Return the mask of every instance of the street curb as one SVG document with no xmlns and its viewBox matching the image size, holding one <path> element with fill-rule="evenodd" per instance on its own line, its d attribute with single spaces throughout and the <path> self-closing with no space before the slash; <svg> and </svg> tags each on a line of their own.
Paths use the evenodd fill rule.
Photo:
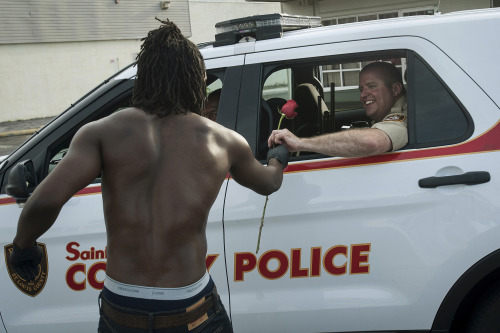
<svg viewBox="0 0 500 333">
<path fill-rule="evenodd" d="M 0 138 L 5 137 L 17 136 L 24 135 L 31 135 L 35 133 L 40 128 L 36 128 L 32 129 L 28 129 L 11 131 L 1 132 L 0 134 Z"/>
</svg>

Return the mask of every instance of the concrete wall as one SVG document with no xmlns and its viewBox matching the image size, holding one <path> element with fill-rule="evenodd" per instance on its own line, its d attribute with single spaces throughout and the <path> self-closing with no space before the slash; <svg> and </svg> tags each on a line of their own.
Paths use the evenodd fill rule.
<svg viewBox="0 0 500 333">
<path fill-rule="evenodd" d="M 439 11 L 442 13 L 446 13 L 456 11 L 468 10 L 484 8 L 491 8 L 491 0 L 441 0 L 440 2 Z"/>
<path fill-rule="evenodd" d="M 167 17 L 176 23 L 185 35 L 191 36 L 188 5 L 188 0 L 171 0 L 168 9 L 162 9 L 159 0 L 127 0 L 123 1 L 115 0 L 66 0 L 62 1 L 46 0 L 0 0 L 0 44 L 4 44 L 87 41 L 127 39 L 141 38 L 148 31 L 158 26 L 155 16 L 162 18 Z"/>
<path fill-rule="evenodd" d="M 128 40 L 92 41 L 55 43 L 11 44 L 0 45 L 0 122 L 54 116 L 61 112 L 91 89 L 120 69 L 133 62 L 141 44 L 138 38 Z M 290 14 L 319 15 L 326 13 L 340 16 L 369 11 L 382 8 L 414 8 L 418 5 L 437 5 L 439 0 L 419 0 L 415 1 L 405 0 L 358 0 L 354 2 L 350 0 L 322 1 L 314 0 L 299 0 L 281 3 L 277 2 L 257 2 L 241 0 L 190 0 L 189 5 L 191 28 L 191 40 L 196 43 L 214 40 L 216 22 L 250 15 L 279 12 L 285 12 Z M 440 0 L 440 11 L 443 13 L 460 10 L 490 7 L 490 0 Z M 168 12 L 163 10 L 161 17 Z M 351 8 L 354 3 L 357 8 Z"/>
<path fill-rule="evenodd" d="M 337 0 L 333 1 L 317 0 L 293 0 L 295 1 L 284 2 L 282 6 L 284 12 L 291 14 L 310 15 L 315 15 L 323 17 L 339 17 L 359 14 L 384 12 L 385 11 L 410 9 L 423 7 L 436 6 L 441 13 L 446 13 L 456 11 L 491 7 L 491 0 L 376 0 L 357 0 L 354 2 L 351 0 Z"/>
<path fill-rule="evenodd" d="M 0 102 L 0 122 L 16 120 L 38 118 L 54 116 L 60 113 L 93 88 L 116 72 L 134 61 L 136 54 L 139 50 L 140 40 L 121 40 L 113 41 L 59 43 L 20 44 L 10 45 L 0 45 Z"/>
<path fill-rule="evenodd" d="M 277 13 L 281 12 L 281 4 L 278 2 L 247 2 L 243 0 L 190 0 L 189 5 L 191 21 L 191 27 L 192 35 L 191 40 L 196 43 L 215 40 L 215 24 L 222 21 L 259 14 L 264 14 Z"/>
<path fill-rule="evenodd" d="M 0 122 L 55 116 L 65 110 L 69 105 L 116 72 L 133 62 L 141 44 L 140 39 L 125 40 L 93 41 L 54 43 L 10 44 L 0 44 L 0 113 Z M 190 0 L 189 5 L 191 31 L 185 31 L 193 42 L 197 43 L 214 40 L 216 22 L 234 18 L 258 14 L 280 12 L 281 7 L 280 3 L 245 2 L 244 0 Z M 171 9 L 160 12 L 161 18 Z M 126 1 L 121 1 L 118 7 Z"/>
</svg>

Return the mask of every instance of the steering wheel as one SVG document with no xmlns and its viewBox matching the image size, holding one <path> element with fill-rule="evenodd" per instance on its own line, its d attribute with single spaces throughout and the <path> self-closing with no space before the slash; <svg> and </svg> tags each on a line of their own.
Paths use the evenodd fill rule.
<svg viewBox="0 0 500 333">
<path fill-rule="evenodd" d="M 266 134 L 268 137 L 273 129 L 273 125 L 274 121 L 273 116 L 273 112 L 269 104 L 263 99 L 261 99 L 261 111 L 262 109 L 261 115 L 266 115 L 267 117 L 267 121 L 268 129 Z M 263 122 L 260 123 L 263 124 Z"/>
</svg>

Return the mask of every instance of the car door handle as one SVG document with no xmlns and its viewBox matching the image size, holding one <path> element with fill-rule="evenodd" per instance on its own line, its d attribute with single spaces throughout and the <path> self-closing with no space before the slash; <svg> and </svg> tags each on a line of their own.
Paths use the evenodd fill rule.
<svg viewBox="0 0 500 333">
<path fill-rule="evenodd" d="M 418 183 L 421 188 L 435 188 L 439 186 L 456 185 L 456 184 L 473 185 L 482 184 L 490 181 L 491 178 L 489 172 L 483 171 L 477 171 L 475 172 L 468 172 L 461 175 L 457 175 L 437 177 L 431 177 L 420 179 Z"/>
</svg>

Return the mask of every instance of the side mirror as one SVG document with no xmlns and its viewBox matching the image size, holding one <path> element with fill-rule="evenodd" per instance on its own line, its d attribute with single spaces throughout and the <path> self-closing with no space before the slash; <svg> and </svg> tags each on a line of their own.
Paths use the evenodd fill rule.
<svg viewBox="0 0 500 333">
<path fill-rule="evenodd" d="M 28 198 L 38 184 L 35 170 L 33 162 L 30 159 L 25 161 L 21 162 L 14 166 L 9 173 L 8 178 L 6 189 L 6 193 L 15 199 L 16 199 L 17 203 L 22 203 L 26 202 Z"/>
</svg>

